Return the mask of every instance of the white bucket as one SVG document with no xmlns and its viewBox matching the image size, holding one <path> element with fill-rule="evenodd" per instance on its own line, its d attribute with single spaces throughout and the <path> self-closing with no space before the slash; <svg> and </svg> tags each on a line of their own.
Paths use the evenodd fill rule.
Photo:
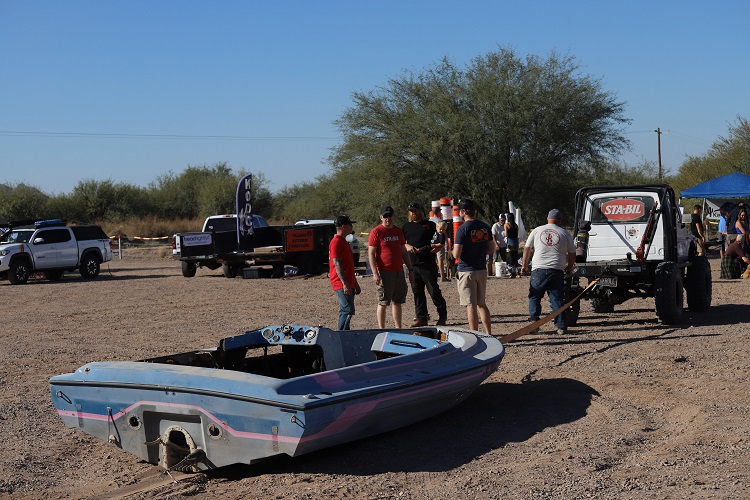
<svg viewBox="0 0 750 500">
<path fill-rule="evenodd" d="M 510 276 L 510 273 L 507 264 L 504 262 L 495 262 L 495 276 L 498 277 L 506 277 Z"/>
</svg>

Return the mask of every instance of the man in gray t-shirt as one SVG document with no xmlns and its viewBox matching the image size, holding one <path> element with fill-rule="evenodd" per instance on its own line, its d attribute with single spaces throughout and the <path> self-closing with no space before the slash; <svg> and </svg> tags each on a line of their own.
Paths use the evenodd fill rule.
<svg viewBox="0 0 750 500">
<path fill-rule="evenodd" d="M 546 225 L 535 228 L 528 237 L 524 247 L 522 265 L 522 273 L 527 274 L 530 257 L 532 266 L 529 293 L 529 321 L 537 321 L 541 314 L 541 299 L 547 291 L 552 311 L 557 310 L 565 304 L 565 285 L 564 280 L 565 274 L 571 272 L 575 259 L 575 246 L 573 238 L 568 231 L 561 227 L 562 215 L 559 209 L 554 209 L 549 212 Z M 553 320 L 559 334 L 566 333 L 565 314 L 561 313 Z"/>
</svg>

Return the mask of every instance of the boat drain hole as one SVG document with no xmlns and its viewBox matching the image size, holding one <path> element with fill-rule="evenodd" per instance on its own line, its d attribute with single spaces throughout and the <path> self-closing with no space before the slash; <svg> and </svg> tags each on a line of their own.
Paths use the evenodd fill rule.
<svg viewBox="0 0 750 500">
<path fill-rule="evenodd" d="M 222 430 L 221 427 L 217 426 L 218 425 L 212 423 L 208 426 L 207 430 L 210 437 L 216 439 L 220 438 L 222 434 Z"/>
<path fill-rule="evenodd" d="M 133 429 L 138 429 L 141 427 L 141 423 L 140 419 L 136 416 L 135 415 L 131 415 L 128 419 L 128 425 Z"/>
</svg>

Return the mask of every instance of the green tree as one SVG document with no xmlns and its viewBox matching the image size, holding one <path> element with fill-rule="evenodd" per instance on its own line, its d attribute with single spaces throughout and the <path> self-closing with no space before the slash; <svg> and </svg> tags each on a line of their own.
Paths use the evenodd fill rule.
<svg viewBox="0 0 750 500">
<path fill-rule="evenodd" d="M 204 218 L 211 215 L 236 212 L 236 191 L 239 180 L 247 172 L 236 173 L 223 161 L 212 166 L 189 166 L 180 174 L 171 173 L 159 177 L 149 185 L 150 204 L 154 213 L 160 218 Z M 254 173 L 253 178 L 252 191 L 253 201 L 253 211 L 262 215 L 269 214 L 272 209 L 272 196 L 267 187 L 267 181 L 263 173 Z"/>
<path fill-rule="evenodd" d="M 49 196 L 44 193 L 36 187 L 22 184 L 12 185 L 0 184 L 0 215 L 8 220 L 39 219 L 50 218 L 56 215 L 49 213 L 48 204 Z"/>
<path fill-rule="evenodd" d="M 713 144 L 707 153 L 702 156 L 689 156 L 680 167 L 674 181 L 674 186 L 681 190 L 691 187 L 711 179 L 735 172 L 750 175 L 750 121 L 738 115 L 735 123 L 728 126 L 728 137 L 719 137 Z"/>
<path fill-rule="evenodd" d="M 545 60 L 531 55 L 522 60 L 512 50 L 502 48 L 477 58 L 462 70 L 447 59 L 419 74 L 407 72 L 400 78 L 389 80 L 386 86 L 370 92 L 353 94 L 354 104 L 335 122 L 344 137 L 343 143 L 335 148 L 330 158 L 335 175 L 344 175 L 351 182 L 369 186 L 368 194 L 404 207 L 412 199 L 429 200 L 444 196 L 472 198 L 484 208 L 487 215 L 507 210 L 507 201 L 513 201 L 528 213 L 545 213 L 549 206 L 571 199 L 577 187 L 574 183 L 586 164 L 600 163 L 630 146 L 621 129 L 629 121 L 623 117 L 623 104 L 602 89 L 600 81 L 582 74 L 574 58 L 553 53 Z"/>
</svg>

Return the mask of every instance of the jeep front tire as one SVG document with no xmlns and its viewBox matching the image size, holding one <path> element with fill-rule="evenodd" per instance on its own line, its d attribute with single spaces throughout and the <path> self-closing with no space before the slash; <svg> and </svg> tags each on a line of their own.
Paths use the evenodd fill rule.
<svg viewBox="0 0 750 500">
<path fill-rule="evenodd" d="M 683 300 L 684 302 L 684 295 L 681 271 L 675 262 L 662 262 L 656 267 L 654 286 L 654 294 L 656 314 L 659 320 L 665 324 L 676 324 L 681 321 L 684 311 Z"/>
</svg>

